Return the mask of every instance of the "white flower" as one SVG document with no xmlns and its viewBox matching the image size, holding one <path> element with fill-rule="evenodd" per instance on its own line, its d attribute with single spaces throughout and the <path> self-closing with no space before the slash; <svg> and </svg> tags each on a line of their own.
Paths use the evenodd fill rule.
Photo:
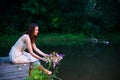
<svg viewBox="0 0 120 80">
<path fill-rule="evenodd" d="M 26 64 L 23 65 L 26 66 Z"/>
<path fill-rule="evenodd" d="M 21 70 L 23 69 L 19 68 L 17 69 Z"/>
</svg>

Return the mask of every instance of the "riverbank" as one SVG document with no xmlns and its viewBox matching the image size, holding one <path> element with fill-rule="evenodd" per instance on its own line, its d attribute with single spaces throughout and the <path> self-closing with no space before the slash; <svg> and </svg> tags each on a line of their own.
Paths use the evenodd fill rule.
<svg viewBox="0 0 120 80">
<path fill-rule="evenodd" d="M 50 46 L 65 45 L 80 44 L 82 44 L 87 37 L 82 34 L 76 34 L 78 35 L 72 34 L 59 34 L 53 33 L 55 34 L 39 34 L 37 40 L 36 44 L 39 46 L 46 46 L 44 45 Z M 21 35 L 0 35 L 1 36 L 0 39 L 1 44 L 0 42 L 0 47 L 7 47 L 8 46 L 9 47 L 13 45 L 20 36 Z"/>
<path fill-rule="evenodd" d="M 77 45 L 81 45 L 81 46 L 85 44 L 87 40 L 88 41 L 90 39 L 81 33 L 82 34 L 58 34 L 54 33 L 52 34 L 39 34 L 38 39 L 37 37 L 37 41 L 36 43 L 38 47 L 49 46 L 70 46 Z M 14 44 L 20 36 L 21 35 L 0 35 L 1 36 L 0 39 L 0 48 L 1 52 L 0 56 L 5 55 L 3 56 L 8 55 L 8 53 L 12 45 L 14 45 Z M 100 39 L 102 40 L 106 40 L 112 42 L 116 42 L 120 41 L 120 37 L 119 34 L 107 34 L 109 35 L 105 35 Z"/>
</svg>

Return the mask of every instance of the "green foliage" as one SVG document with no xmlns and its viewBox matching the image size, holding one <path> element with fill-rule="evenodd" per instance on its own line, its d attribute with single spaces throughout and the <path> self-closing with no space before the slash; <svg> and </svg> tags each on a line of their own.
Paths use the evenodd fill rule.
<svg viewBox="0 0 120 80">
<path fill-rule="evenodd" d="M 83 27 L 84 33 L 85 34 L 90 37 L 95 37 L 97 33 L 98 34 L 100 31 L 100 30 L 99 26 L 96 25 L 90 22 L 86 23 Z"/>
<path fill-rule="evenodd" d="M 53 24 L 54 27 L 57 28 L 59 27 L 58 23 L 59 19 L 60 18 L 57 17 L 53 18 L 51 24 Z"/>
<path fill-rule="evenodd" d="M 40 3 L 39 5 L 38 0 L 28 0 L 28 2 L 24 4 L 22 4 L 22 8 L 20 8 L 24 11 L 26 11 L 33 15 L 35 14 L 39 14 L 41 12 L 39 11 L 44 11 L 45 13 L 46 9 L 44 8 L 40 8 Z"/>
<path fill-rule="evenodd" d="M 6 0 L 0 2 L 1 5 L 0 6 L 1 12 L 2 10 L 0 17 L 1 18 L 0 23 L 0 33 L 9 34 L 13 34 L 19 32 L 23 32 L 28 26 L 31 22 L 34 22 L 39 24 L 40 26 L 40 32 L 43 33 L 55 33 L 53 32 L 60 33 L 79 33 L 83 32 L 84 33 L 89 32 L 85 35 L 100 33 L 106 33 L 111 31 L 112 32 L 117 29 L 118 29 L 119 25 L 119 15 L 120 13 L 119 8 L 120 0 L 78 0 L 36 0 L 23 0 L 11 2 L 9 2 Z M 85 25 L 86 27 L 89 23 L 93 25 L 95 29 L 92 33 L 89 33 L 90 29 L 88 27 L 85 31 Z"/>
<path fill-rule="evenodd" d="M 37 65 L 35 65 L 35 68 L 30 72 L 32 73 L 30 77 L 29 75 L 27 78 L 27 80 L 47 80 L 48 79 L 48 75 L 43 73 L 41 70 L 39 70 Z"/>
<path fill-rule="evenodd" d="M 41 35 L 38 37 L 38 41 L 37 44 L 41 46 L 43 45 L 44 46 L 46 45 L 49 46 L 47 45 L 52 46 L 62 46 L 62 45 L 66 46 L 80 44 L 78 45 L 83 45 L 84 44 L 87 37 L 82 33 L 80 34 L 45 34 L 47 35 L 43 34 L 45 35 Z"/>
</svg>

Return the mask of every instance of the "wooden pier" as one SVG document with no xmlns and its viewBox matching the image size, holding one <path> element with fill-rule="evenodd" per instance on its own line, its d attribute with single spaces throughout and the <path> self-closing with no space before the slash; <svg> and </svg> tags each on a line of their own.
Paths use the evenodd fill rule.
<svg viewBox="0 0 120 80">
<path fill-rule="evenodd" d="M 29 76 L 29 68 L 30 64 L 14 64 L 11 62 L 10 61 L 8 57 L 0 57 L 0 80 L 26 80 L 27 76 Z"/>
</svg>

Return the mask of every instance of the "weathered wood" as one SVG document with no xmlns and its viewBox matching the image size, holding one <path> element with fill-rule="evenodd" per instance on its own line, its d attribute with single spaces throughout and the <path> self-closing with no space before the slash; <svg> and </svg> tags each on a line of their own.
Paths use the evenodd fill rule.
<svg viewBox="0 0 120 80">
<path fill-rule="evenodd" d="M 29 68 L 30 64 L 15 64 L 11 63 L 8 57 L 0 57 L 0 80 L 26 80 L 26 78 L 29 74 Z"/>
</svg>

